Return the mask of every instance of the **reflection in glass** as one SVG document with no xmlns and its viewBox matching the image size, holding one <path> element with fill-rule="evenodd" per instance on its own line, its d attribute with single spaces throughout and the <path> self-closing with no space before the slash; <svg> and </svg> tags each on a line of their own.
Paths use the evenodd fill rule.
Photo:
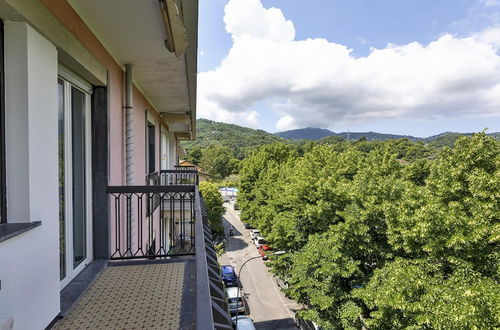
<svg viewBox="0 0 500 330">
<path fill-rule="evenodd" d="M 72 86 L 71 91 L 71 106 L 72 128 L 72 160 L 73 206 L 73 254 L 74 258 L 73 267 L 76 268 L 86 257 L 86 198 L 85 151 L 85 94 Z"/>
<path fill-rule="evenodd" d="M 64 120 L 64 84 L 60 79 L 58 82 L 58 159 L 59 181 L 59 218 L 60 240 L 60 280 L 64 279 L 66 276 L 66 241 L 65 232 L 66 228 L 65 223 L 65 133 L 64 129 L 65 125 Z"/>
</svg>

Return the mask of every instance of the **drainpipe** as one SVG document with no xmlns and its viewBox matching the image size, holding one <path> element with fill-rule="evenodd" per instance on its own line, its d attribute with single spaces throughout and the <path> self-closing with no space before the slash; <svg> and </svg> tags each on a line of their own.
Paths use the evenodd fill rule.
<svg viewBox="0 0 500 330">
<path fill-rule="evenodd" d="M 125 109 L 126 113 L 125 118 L 126 122 L 125 133 L 126 169 L 126 185 L 129 186 L 133 184 L 133 159 L 134 155 L 133 140 L 133 124 L 134 120 L 133 101 L 132 92 L 133 94 L 132 83 L 132 64 L 125 64 Z M 127 219 L 127 250 L 131 252 L 132 242 L 132 235 L 133 225 L 132 220 L 134 217 L 134 208 L 131 204 Z"/>
<path fill-rule="evenodd" d="M 126 185 L 132 185 L 133 177 L 133 159 L 134 155 L 133 140 L 133 124 L 134 118 L 133 103 L 133 99 L 132 95 L 133 91 L 132 86 L 132 64 L 125 64 L 125 99 L 126 121 L 125 143 L 126 147 Z"/>
</svg>

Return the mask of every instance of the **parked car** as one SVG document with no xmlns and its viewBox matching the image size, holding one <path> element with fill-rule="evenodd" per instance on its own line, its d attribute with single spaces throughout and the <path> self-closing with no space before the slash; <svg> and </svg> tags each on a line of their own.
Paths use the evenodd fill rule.
<svg viewBox="0 0 500 330">
<path fill-rule="evenodd" d="M 227 298 L 229 311 L 232 315 L 242 313 L 246 313 L 247 308 L 246 307 L 246 301 L 244 297 L 241 292 L 241 289 L 237 287 L 229 287 L 225 289 L 225 290 Z"/>
<path fill-rule="evenodd" d="M 222 279 L 226 287 L 231 287 L 238 286 L 238 279 L 235 271 L 233 266 L 229 265 L 222 265 L 221 268 Z"/>
<path fill-rule="evenodd" d="M 233 206 L 234 210 L 240 210 L 240 209 L 239 205 L 236 201 Z"/>
<path fill-rule="evenodd" d="M 266 244 L 264 244 L 258 248 L 258 251 L 261 256 L 263 260 L 268 260 L 268 255 L 267 257 L 266 251 L 269 251 L 273 249 Z"/>
<path fill-rule="evenodd" d="M 299 329 L 304 330 L 323 330 L 323 328 L 319 326 L 315 323 L 311 321 L 305 320 L 301 318 L 296 314 L 295 317 L 295 322 Z"/>
<path fill-rule="evenodd" d="M 261 236 L 261 234 L 259 230 L 257 229 L 254 229 L 250 230 L 250 235 L 253 240 L 257 237 L 260 236 Z"/>
<path fill-rule="evenodd" d="M 278 286 L 282 289 L 288 289 L 289 287 L 289 285 L 287 281 L 286 280 L 282 280 L 280 277 L 276 276 L 275 275 L 275 279 Z"/>
<path fill-rule="evenodd" d="M 265 237 L 259 236 L 258 236 L 254 239 L 254 243 L 257 248 L 257 249 L 266 244 L 267 244 L 267 241 L 263 238 Z"/>
<path fill-rule="evenodd" d="M 256 329 L 254 325 L 253 320 L 247 316 L 239 315 L 232 317 L 233 328 L 237 330 L 254 330 Z M 236 318 L 238 323 L 237 322 L 237 327 L 236 324 Z"/>
<path fill-rule="evenodd" d="M 253 229 L 253 226 L 250 224 L 245 222 L 244 224 L 243 222 L 243 224 L 246 230 L 247 229 Z"/>
</svg>

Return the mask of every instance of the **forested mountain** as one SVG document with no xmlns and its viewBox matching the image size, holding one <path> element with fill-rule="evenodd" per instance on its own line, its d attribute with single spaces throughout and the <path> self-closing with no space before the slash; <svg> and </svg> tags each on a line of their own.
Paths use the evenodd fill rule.
<svg viewBox="0 0 500 330">
<path fill-rule="evenodd" d="M 317 140 L 328 137 L 333 136 L 340 137 L 347 140 L 357 140 L 361 138 L 366 138 L 366 140 L 371 141 L 377 140 L 378 141 L 383 141 L 393 139 L 407 138 L 411 140 L 418 140 L 420 139 L 409 135 L 386 134 L 382 133 L 371 132 L 346 132 L 336 133 L 332 131 L 326 129 L 316 128 L 305 128 L 301 129 L 290 130 L 281 132 L 274 133 L 278 136 L 287 139 L 298 140 Z"/>
<path fill-rule="evenodd" d="M 188 151 L 194 147 L 197 146 L 203 149 L 212 146 L 221 146 L 228 147 L 238 158 L 242 158 L 246 149 L 249 148 L 282 141 L 283 139 L 265 131 L 261 130 L 257 130 L 236 125 L 217 122 L 205 119 L 197 119 L 197 136 L 195 141 L 186 141 L 182 142 L 182 146 Z"/>
<path fill-rule="evenodd" d="M 301 129 L 297 129 L 274 133 L 275 135 L 284 138 L 294 140 L 319 140 L 323 139 L 335 141 L 341 138 L 348 140 L 354 140 L 365 139 L 369 141 L 381 141 L 406 138 L 413 141 L 423 141 L 437 147 L 448 146 L 452 146 L 455 140 L 460 136 L 469 136 L 474 133 L 468 133 L 446 132 L 433 136 L 422 138 L 409 135 L 404 135 L 380 133 L 370 131 L 368 132 L 346 132 L 336 133 L 327 129 L 315 128 L 305 128 Z M 498 139 L 500 138 L 500 132 L 487 134 Z"/>
<path fill-rule="evenodd" d="M 197 119 L 197 139 L 194 141 L 186 141 L 181 144 L 188 150 L 195 146 L 203 148 L 216 145 L 229 147 L 237 155 L 243 150 L 249 147 L 253 147 L 278 142 L 284 142 L 298 140 L 306 140 L 339 141 L 343 139 L 355 141 L 361 139 L 365 139 L 368 141 L 382 141 L 396 139 L 406 138 L 413 141 L 421 141 L 437 147 L 448 146 L 452 146 L 457 137 L 464 135 L 469 136 L 474 133 L 468 133 L 446 132 L 436 135 L 424 138 L 415 137 L 410 135 L 389 134 L 373 132 L 348 132 L 336 133 L 326 129 L 316 128 L 307 128 L 285 131 L 272 134 L 262 130 L 258 130 L 231 124 L 222 123 L 204 119 Z M 486 134 L 500 140 L 500 132 Z"/>
<path fill-rule="evenodd" d="M 309 127 L 307 128 L 297 129 L 284 131 L 275 133 L 275 135 L 285 139 L 300 140 L 316 140 L 333 135 L 335 135 L 335 133 L 327 129 L 317 128 L 313 128 Z"/>
</svg>

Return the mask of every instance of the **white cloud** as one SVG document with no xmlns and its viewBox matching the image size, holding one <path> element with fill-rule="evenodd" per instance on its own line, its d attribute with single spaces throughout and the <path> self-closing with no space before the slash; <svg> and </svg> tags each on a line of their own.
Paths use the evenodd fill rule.
<svg viewBox="0 0 500 330">
<path fill-rule="evenodd" d="M 295 40 L 295 30 L 292 22 L 286 19 L 280 9 L 273 8 L 265 9 L 259 0 L 231 0 L 226 4 L 224 21 L 228 32 L 232 35 L 233 45 L 227 56 L 216 69 L 199 74 L 199 98 L 198 107 L 200 116 L 245 125 L 258 126 L 258 118 L 253 108 L 256 102 L 265 101 L 272 104 L 272 109 L 282 116 L 276 124 L 278 130 L 309 126 L 329 127 L 338 122 L 361 123 L 376 119 L 392 118 L 407 119 L 431 119 L 498 115 L 500 103 L 500 27 L 491 28 L 470 36 L 462 37 L 446 34 L 426 45 L 415 42 L 403 45 L 388 44 L 385 49 L 372 49 L 368 56 L 356 58 L 346 46 L 319 38 L 315 39 Z"/>
<path fill-rule="evenodd" d="M 491 7 L 500 6 L 500 0 L 480 0 L 480 3 L 486 7 Z"/>
<path fill-rule="evenodd" d="M 289 115 L 285 115 L 279 119 L 276 125 L 276 128 L 280 131 L 282 131 L 294 129 L 298 128 L 293 117 Z"/>
</svg>

